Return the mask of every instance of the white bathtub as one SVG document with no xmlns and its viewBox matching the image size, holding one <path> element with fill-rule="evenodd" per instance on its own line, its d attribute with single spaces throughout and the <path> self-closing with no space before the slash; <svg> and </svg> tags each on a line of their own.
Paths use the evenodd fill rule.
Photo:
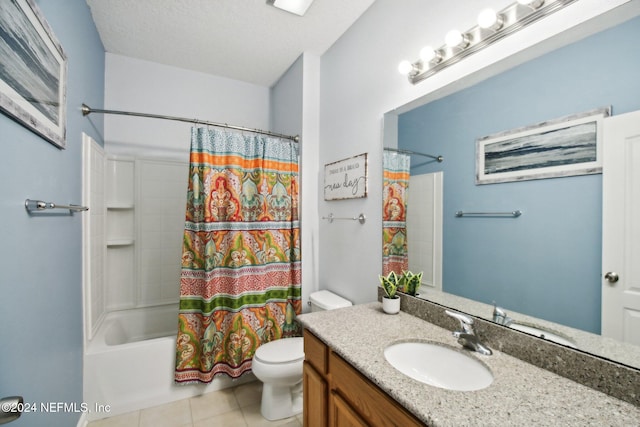
<svg viewBox="0 0 640 427">
<path fill-rule="evenodd" d="M 87 345 L 84 360 L 84 400 L 91 412 L 86 414 L 89 421 L 162 404 L 237 385 L 246 382 L 255 380 L 254 375 L 246 375 L 237 381 L 224 377 L 216 378 L 210 385 L 176 385 L 173 380 L 175 357 L 175 346 L 177 331 L 177 305 L 169 305 L 111 312 L 107 315 L 94 337 Z M 105 404 L 109 406 L 109 410 L 95 411 L 95 407 L 106 408 Z"/>
</svg>

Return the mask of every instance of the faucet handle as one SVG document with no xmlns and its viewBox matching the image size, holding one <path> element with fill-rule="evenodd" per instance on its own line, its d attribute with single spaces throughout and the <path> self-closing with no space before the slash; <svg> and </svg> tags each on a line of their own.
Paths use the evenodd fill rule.
<svg viewBox="0 0 640 427">
<path fill-rule="evenodd" d="M 473 328 L 474 321 L 471 317 L 465 314 L 449 310 L 445 310 L 446 314 L 456 319 L 460 322 L 461 331 L 454 331 L 454 335 L 457 336 L 461 333 L 471 334 L 475 334 L 474 327 Z"/>
<path fill-rule="evenodd" d="M 501 307 L 497 306 L 496 302 L 494 300 L 493 304 L 494 308 L 493 313 L 494 320 L 496 320 L 496 318 L 502 317 L 502 318 L 506 317 L 506 312 Z"/>
<path fill-rule="evenodd" d="M 506 311 L 500 307 L 496 305 L 495 301 L 494 300 L 493 321 L 495 322 L 502 325 L 507 326 L 513 322 L 513 319 L 508 316 Z"/>
</svg>

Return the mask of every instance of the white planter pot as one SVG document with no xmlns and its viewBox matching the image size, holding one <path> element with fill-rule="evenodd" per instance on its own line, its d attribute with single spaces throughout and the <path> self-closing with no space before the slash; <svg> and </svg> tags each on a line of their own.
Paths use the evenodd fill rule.
<svg viewBox="0 0 640 427">
<path fill-rule="evenodd" d="M 384 312 L 388 314 L 397 314 L 400 310 L 400 299 L 399 297 L 392 299 L 387 297 L 383 297 L 382 300 L 382 307 Z"/>
</svg>

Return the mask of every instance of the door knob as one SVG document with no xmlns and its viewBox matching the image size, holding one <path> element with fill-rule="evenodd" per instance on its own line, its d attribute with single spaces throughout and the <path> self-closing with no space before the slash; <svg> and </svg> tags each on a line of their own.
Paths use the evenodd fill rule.
<svg viewBox="0 0 640 427">
<path fill-rule="evenodd" d="M 616 283 L 619 279 L 619 277 L 617 273 L 613 272 L 607 272 L 604 277 L 610 284 Z"/>
</svg>

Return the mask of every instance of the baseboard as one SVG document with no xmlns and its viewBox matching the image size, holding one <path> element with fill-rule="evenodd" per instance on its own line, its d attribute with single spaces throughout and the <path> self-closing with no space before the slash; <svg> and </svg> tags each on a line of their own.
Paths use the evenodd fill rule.
<svg viewBox="0 0 640 427">
<path fill-rule="evenodd" d="M 82 413 L 79 419 L 76 427 L 87 427 L 89 422 L 88 420 L 87 413 Z"/>
</svg>

